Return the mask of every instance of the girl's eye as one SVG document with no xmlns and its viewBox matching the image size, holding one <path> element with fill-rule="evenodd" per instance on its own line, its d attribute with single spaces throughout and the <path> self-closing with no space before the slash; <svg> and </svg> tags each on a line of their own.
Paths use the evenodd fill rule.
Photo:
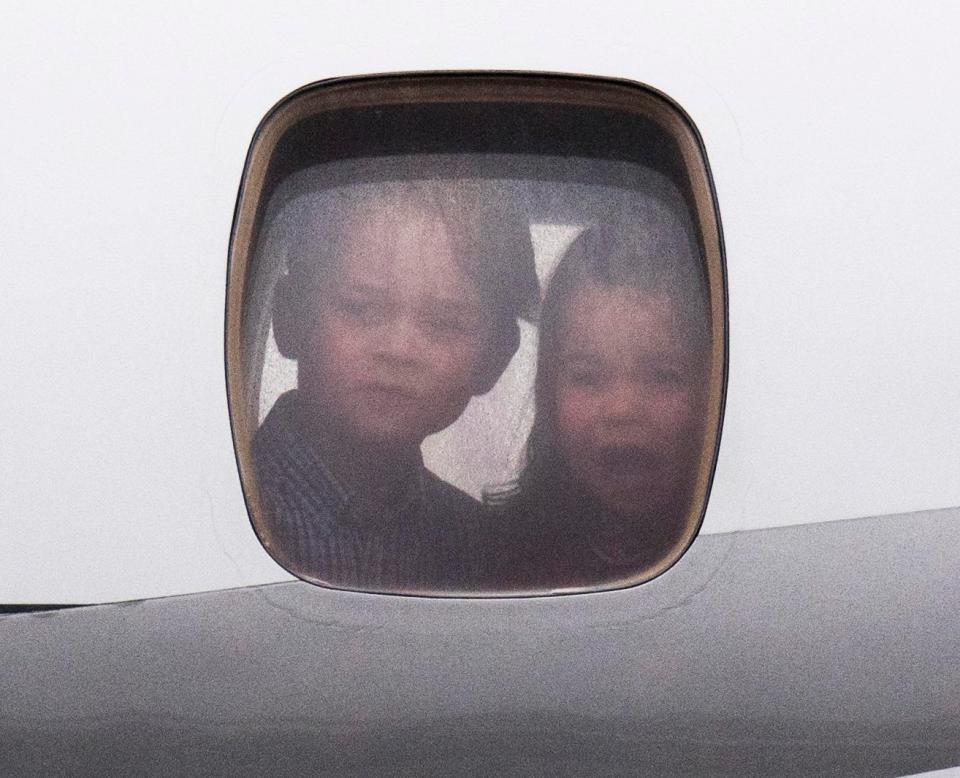
<svg viewBox="0 0 960 778">
<path fill-rule="evenodd" d="M 683 376 L 682 371 L 672 368 L 654 369 L 653 376 L 655 383 L 662 385 L 668 385 L 672 386 L 681 384 L 683 381 Z"/>
<path fill-rule="evenodd" d="M 567 381 L 571 386 L 579 388 L 599 388 L 603 383 L 604 377 L 601 372 L 595 369 L 574 367 L 566 371 L 566 377 Z"/>
<path fill-rule="evenodd" d="M 632 374 L 634 379 L 642 385 L 653 388 L 660 387 L 672 387 L 685 383 L 685 375 L 682 366 L 673 361 L 654 359 L 639 361 L 634 367 Z"/>
</svg>

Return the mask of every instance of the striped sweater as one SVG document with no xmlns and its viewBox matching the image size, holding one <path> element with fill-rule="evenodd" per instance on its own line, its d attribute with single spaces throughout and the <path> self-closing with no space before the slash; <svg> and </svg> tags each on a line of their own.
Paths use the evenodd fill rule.
<svg viewBox="0 0 960 778">
<path fill-rule="evenodd" d="M 390 509 L 374 515 L 359 509 L 356 489 L 345 479 L 334 474 L 324 460 L 322 440 L 316 440 L 300 422 L 296 389 L 280 397 L 256 433 L 253 444 L 260 512 L 253 520 L 259 536 L 275 559 L 297 576 L 335 588 L 376 592 L 414 594 L 449 594 L 475 592 L 482 577 L 481 507 L 473 498 L 434 475 L 419 461 L 403 488 L 403 494 Z"/>
</svg>

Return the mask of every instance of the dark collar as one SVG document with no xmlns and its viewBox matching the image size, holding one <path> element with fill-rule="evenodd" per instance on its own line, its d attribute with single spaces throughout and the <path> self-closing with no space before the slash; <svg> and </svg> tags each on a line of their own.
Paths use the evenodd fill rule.
<svg viewBox="0 0 960 778">
<path fill-rule="evenodd" d="M 335 472 L 324 452 L 324 439 L 303 422 L 303 407 L 297 389 L 280 395 L 260 429 L 273 445 L 283 449 L 275 452 L 281 460 L 291 461 L 305 477 L 301 487 L 309 490 L 311 498 L 325 508 L 338 525 L 358 525 L 370 528 L 372 523 L 390 523 L 401 518 L 406 522 L 419 520 L 424 517 L 427 501 L 426 488 L 427 472 L 419 452 L 399 495 L 385 510 L 378 510 L 376 518 L 364 509 L 360 488 L 342 468 Z"/>
</svg>

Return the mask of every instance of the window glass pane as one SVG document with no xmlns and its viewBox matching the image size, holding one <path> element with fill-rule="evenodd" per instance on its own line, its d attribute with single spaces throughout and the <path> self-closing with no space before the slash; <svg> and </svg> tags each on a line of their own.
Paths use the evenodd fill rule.
<svg viewBox="0 0 960 778">
<path fill-rule="evenodd" d="M 241 390 L 231 395 L 241 466 L 256 532 L 279 564 L 308 580 L 336 588 L 423 595 L 516 595 L 612 588 L 639 583 L 664 570 L 687 548 L 699 526 L 714 458 L 720 393 L 715 295 L 688 179 L 669 174 L 671 166 L 567 154 L 448 152 L 368 155 L 288 166 L 262 190 L 243 280 Z"/>
</svg>

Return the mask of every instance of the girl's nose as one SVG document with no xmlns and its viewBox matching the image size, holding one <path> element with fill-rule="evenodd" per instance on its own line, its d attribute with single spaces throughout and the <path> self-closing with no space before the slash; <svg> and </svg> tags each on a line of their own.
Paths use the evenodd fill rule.
<svg viewBox="0 0 960 778">
<path fill-rule="evenodd" d="M 630 377 L 624 377 L 614 382 L 611 386 L 605 399 L 604 412 L 605 416 L 609 421 L 638 423 L 643 422 L 646 412 L 643 389 L 640 382 Z"/>
</svg>

